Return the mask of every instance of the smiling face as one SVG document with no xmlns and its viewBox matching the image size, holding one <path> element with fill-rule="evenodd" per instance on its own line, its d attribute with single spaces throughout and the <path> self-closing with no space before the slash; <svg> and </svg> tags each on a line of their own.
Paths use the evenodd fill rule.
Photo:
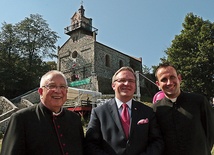
<svg viewBox="0 0 214 155">
<path fill-rule="evenodd" d="M 115 92 L 115 97 L 122 101 L 122 102 L 126 102 L 133 98 L 133 95 L 136 89 L 136 81 L 135 77 L 131 71 L 127 70 L 123 70 L 121 71 L 114 77 L 114 81 L 112 83 L 112 87 Z"/>
<path fill-rule="evenodd" d="M 168 67 L 163 67 L 159 68 L 156 74 L 156 76 L 158 80 L 156 82 L 157 86 L 163 91 L 168 98 L 176 98 L 180 94 L 180 90 L 181 76 L 177 74 L 176 70 L 172 67 L 170 66 L 166 66 Z"/>
<path fill-rule="evenodd" d="M 54 73 L 49 74 L 42 79 L 41 82 L 40 87 L 38 90 L 38 91 L 40 95 L 41 102 L 49 109 L 54 112 L 58 113 L 65 102 L 66 102 L 67 98 L 67 84 L 65 79 L 61 74 L 53 72 Z"/>
</svg>

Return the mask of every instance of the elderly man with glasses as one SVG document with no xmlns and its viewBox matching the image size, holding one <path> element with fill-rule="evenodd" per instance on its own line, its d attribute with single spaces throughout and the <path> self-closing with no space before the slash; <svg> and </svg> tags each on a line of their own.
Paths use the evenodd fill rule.
<svg viewBox="0 0 214 155">
<path fill-rule="evenodd" d="M 80 119 L 78 115 L 72 112 L 62 108 L 67 99 L 67 82 L 65 77 L 60 71 L 53 70 L 45 74 L 41 79 L 40 83 L 40 87 L 38 91 L 40 95 L 41 102 L 33 106 L 19 111 L 13 114 L 10 119 L 3 141 L 1 155 L 72 155 L 83 155 L 83 146 L 82 146 L 84 137 L 83 130 Z"/>
</svg>

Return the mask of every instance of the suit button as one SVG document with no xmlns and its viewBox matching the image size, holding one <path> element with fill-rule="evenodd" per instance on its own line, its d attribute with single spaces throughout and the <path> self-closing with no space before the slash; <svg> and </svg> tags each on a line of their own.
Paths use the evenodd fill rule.
<svg viewBox="0 0 214 155">
<path fill-rule="evenodd" d="M 128 139 L 126 146 L 126 147 L 130 147 L 130 141 Z"/>
</svg>

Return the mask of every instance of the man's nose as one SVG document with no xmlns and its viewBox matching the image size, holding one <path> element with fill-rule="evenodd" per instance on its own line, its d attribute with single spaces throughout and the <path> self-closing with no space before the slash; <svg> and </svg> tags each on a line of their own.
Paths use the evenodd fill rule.
<svg viewBox="0 0 214 155">
<path fill-rule="evenodd" d="M 56 86 L 55 91 L 56 92 L 61 92 L 61 90 L 60 86 Z"/>
<path fill-rule="evenodd" d="M 128 84 L 130 82 L 127 80 L 123 82 L 125 83 L 123 84 Z"/>
<path fill-rule="evenodd" d="M 167 81 L 167 85 L 170 85 L 172 81 L 169 79 Z"/>
</svg>

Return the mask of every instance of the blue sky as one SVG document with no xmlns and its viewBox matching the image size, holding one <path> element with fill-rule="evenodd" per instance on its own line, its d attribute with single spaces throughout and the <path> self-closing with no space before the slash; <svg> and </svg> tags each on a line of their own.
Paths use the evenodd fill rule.
<svg viewBox="0 0 214 155">
<path fill-rule="evenodd" d="M 85 16 L 92 19 L 92 25 L 98 29 L 97 41 L 121 52 L 136 57 L 142 57 L 143 64 L 150 67 L 159 63 L 161 58 L 165 55 L 164 51 L 169 47 L 175 35 L 178 35 L 182 29 L 182 24 L 186 15 L 191 12 L 196 15 L 201 17 L 205 20 L 208 20 L 214 23 L 214 0 L 131 0 L 83 0 L 83 5 L 85 9 Z M 58 41 L 56 45 L 61 46 L 69 37 L 64 32 L 64 28 L 70 25 L 70 19 L 79 8 L 81 4 L 81 0 L 1 0 L 0 3 L 1 8 L 0 11 L 0 16 L 1 28 L 3 22 L 15 24 L 32 14 L 38 14 L 42 15 L 42 18 L 46 20 L 52 30 L 58 33 L 61 38 Z"/>
</svg>

